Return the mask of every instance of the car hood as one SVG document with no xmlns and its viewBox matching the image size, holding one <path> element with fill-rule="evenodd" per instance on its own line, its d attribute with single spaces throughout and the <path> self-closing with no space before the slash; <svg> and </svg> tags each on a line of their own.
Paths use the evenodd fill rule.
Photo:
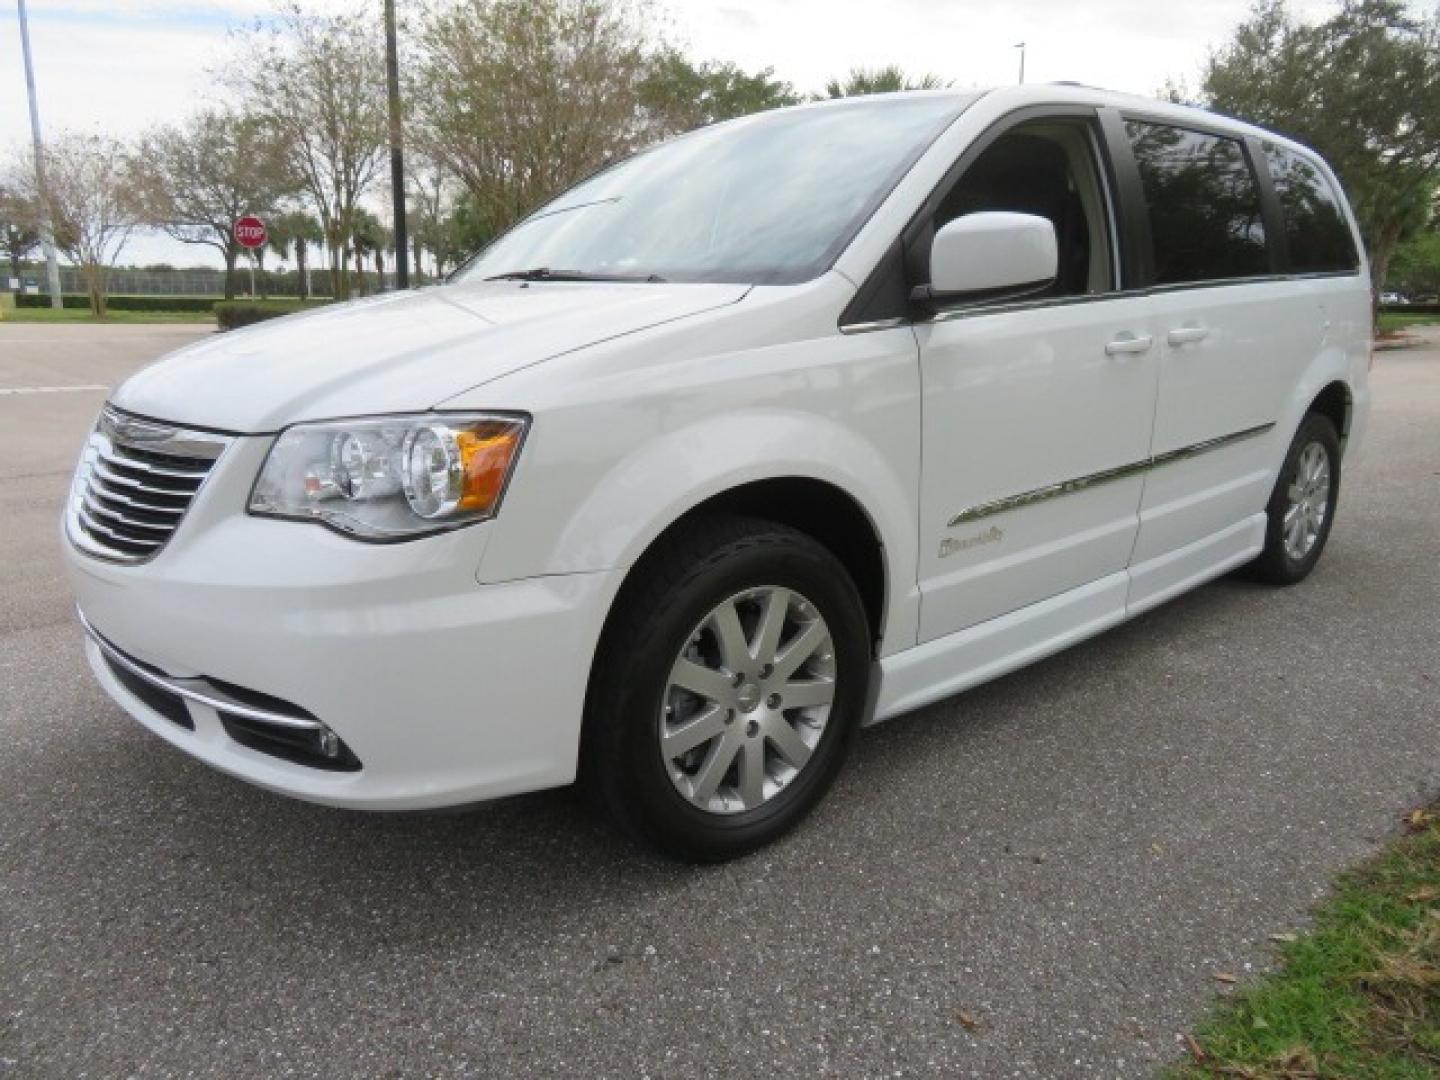
<svg viewBox="0 0 1440 1080">
<path fill-rule="evenodd" d="M 130 412 L 182 424 L 246 433 L 270 432 L 297 421 L 427 409 L 464 391 L 517 370 L 586 346 L 739 301 L 750 288 L 744 285 L 704 284 L 479 282 L 397 293 L 322 309 L 215 336 L 168 355 L 130 378 L 113 394 L 112 403 Z"/>
</svg>

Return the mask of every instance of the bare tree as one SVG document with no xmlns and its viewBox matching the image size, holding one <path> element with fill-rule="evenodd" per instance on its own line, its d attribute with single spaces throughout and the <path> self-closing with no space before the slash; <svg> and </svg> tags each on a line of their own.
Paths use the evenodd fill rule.
<svg viewBox="0 0 1440 1080">
<path fill-rule="evenodd" d="M 423 54 L 413 90 L 406 95 L 417 121 L 416 132 L 421 149 L 463 184 L 494 230 L 505 227 L 541 201 L 647 140 L 645 93 L 657 49 L 645 28 L 646 7 L 607 0 L 459 0 L 431 11 L 419 35 Z"/>
<path fill-rule="evenodd" d="M 225 259 L 225 299 L 234 298 L 234 267 L 242 249 L 232 233 L 235 219 L 248 213 L 265 214 L 298 188 L 298 180 L 289 166 L 288 147 L 276 131 L 260 118 L 228 109 L 207 109 L 195 114 L 182 124 L 156 127 L 143 138 L 136 166 L 137 187 L 145 221 L 180 242 L 214 247 Z"/>
<path fill-rule="evenodd" d="M 250 109 L 286 141 L 293 167 L 314 203 L 331 249 L 331 270 L 335 296 L 342 299 L 350 294 L 346 256 L 359 201 L 384 166 L 387 142 L 387 116 L 380 20 L 355 14 L 313 16 L 292 1 L 272 23 L 260 24 L 243 35 L 242 61 L 230 68 L 226 79 L 241 92 Z"/>
<path fill-rule="evenodd" d="M 456 246 L 448 230 L 449 214 L 454 201 L 454 184 L 443 167 L 418 156 L 413 157 L 408 178 L 408 236 L 411 244 L 414 270 L 417 279 L 425 275 L 423 254 L 428 251 L 432 261 L 431 277 L 439 278 L 444 275 L 447 262 L 452 258 Z"/>
<path fill-rule="evenodd" d="M 40 244 L 38 217 L 32 200 L 7 186 L 0 185 L 0 248 L 10 265 L 11 277 L 21 278 L 21 264 Z"/>
<path fill-rule="evenodd" d="M 108 271 L 140 219 L 130 152 L 119 140 L 96 134 L 64 133 L 48 141 L 44 156 L 48 187 L 44 197 L 53 222 L 56 244 L 80 270 L 86 283 L 92 313 L 103 319 L 107 311 Z M 39 205 L 33 162 L 21 170 L 18 186 L 21 193 Z"/>
</svg>

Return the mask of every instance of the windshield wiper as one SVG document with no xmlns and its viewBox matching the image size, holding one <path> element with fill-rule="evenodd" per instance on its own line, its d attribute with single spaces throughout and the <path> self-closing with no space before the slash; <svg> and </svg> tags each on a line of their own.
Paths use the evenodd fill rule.
<svg viewBox="0 0 1440 1080">
<path fill-rule="evenodd" d="M 547 267 L 538 267 L 525 270 L 510 271 L 486 277 L 486 281 L 508 280 L 569 282 L 573 281 L 662 283 L 666 280 L 657 274 L 638 275 L 590 273 L 581 271 L 553 270 Z"/>
</svg>

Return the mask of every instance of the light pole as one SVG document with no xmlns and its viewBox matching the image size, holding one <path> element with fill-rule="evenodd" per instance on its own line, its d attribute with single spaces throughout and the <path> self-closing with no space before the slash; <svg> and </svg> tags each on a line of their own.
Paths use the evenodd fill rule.
<svg viewBox="0 0 1440 1080">
<path fill-rule="evenodd" d="M 409 281 L 407 251 L 408 244 L 403 156 L 403 141 L 398 72 L 398 56 L 395 9 L 395 0 L 384 0 L 384 9 L 386 40 L 386 64 L 393 217 L 393 231 L 396 261 L 396 284 L 399 289 L 408 288 Z"/>
<path fill-rule="evenodd" d="M 43 146 L 37 102 L 25 0 L 17 0 L 19 28 L 22 45 L 33 145 L 41 239 L 47 265 L 47 275 L 52 308 L 59 309 L 63 307 L 63 301 L 50 212 Z"/>
<path fill-rule="evenodd" d="M 1023 85 L 1025 81 L 1025 69 L 1026 43 L 1022 41 L 1016 44 L 1014 48 L 1018 49 L 1020 54 L 1019 67 L 1019 77 L 1018 82 Z"/>
</svg>

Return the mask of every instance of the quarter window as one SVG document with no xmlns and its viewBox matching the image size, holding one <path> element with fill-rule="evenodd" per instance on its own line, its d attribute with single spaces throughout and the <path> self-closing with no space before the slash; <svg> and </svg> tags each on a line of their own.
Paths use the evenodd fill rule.
<svg viewBox="0 0 1440 1080">
<path fill-rule="evenodd" d="M 1268 167 L 1281 205 L 1291 272 L 1298 273 L 1354 272 L 1359 266 L 1358 253 L 1350 230 L 1333 189 L 1317 167 L 1299 155 L 1285 149 L 1267 144 L 1265 150 Z"/>
<path fill-rule="evenodd" d="M 1214 281 L 1268 274 L 1269 265 L 1259 189 L 1240 141 L 1156 123 L 1128 121 L 1125 126 L 1140 172 L 1153 236 L 1156 283 L 1167 284 Z"/>
</svg>

